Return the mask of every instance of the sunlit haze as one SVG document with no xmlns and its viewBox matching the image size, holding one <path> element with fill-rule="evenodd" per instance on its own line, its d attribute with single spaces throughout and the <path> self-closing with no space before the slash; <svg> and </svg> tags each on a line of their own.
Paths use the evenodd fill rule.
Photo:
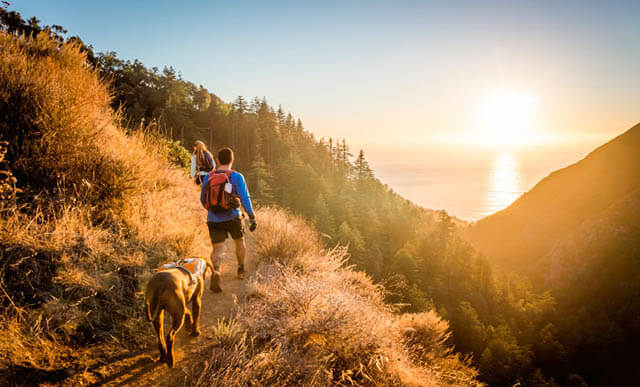
<svg viewBox="0 0 640 387">
<path fill-rule="evenodd" d="M 478 123 L 474 138 L 480 143 L 485 143 L 491 145 L 513 146 L 514 145 L 531 144 L 536 141 L 536 134 L 534 130 L 534 126 L 538 105 L 537 97 L 529 93 L 509 91 L 495 91 L 485 96 L 479 104 Z"/>
<path fill-rule="evenodd" d="M 553 1 L 401 2 L 372 1 L 334 2 L 216 2 L 200 1 L 106 2 L 17 0 L 10 6 L 27 17 L 37 16 L 45 24 L 60 24 L 99 51 L 115 51 L 124 59 L 139 59 L 148 66 L 173 66 L 186 79 L 201 84 L 228 102 L 240 95 L 266 97 L 270 104 L 290 110 L 317 137 L 346 138 L 353 151 L 363 148 L 378 177 L 405 196 L 428 208 L 444 208 L 465 219 L 476 219 L 507 204 L 553 170 L 579 160 L 590 150 L 640 121 L 640 2 Z M 459 184 L 477 180 L 479 184 L 468 187 L 468 198 L 453 205 L 434 196 L 440 181 L 433 171 L 438 170 L 441 178 L 451 178 L 451 168 L 468 171 Z M 419 193 L 410 170 L 419 170 L 423 185 Z M 525 160 L 523 153 L 539 155 Z M 535 170 L 528 179 L 521 174 Z M 482 165 L 473 177 L 470 171 Z M 485 199 L 482 205 L 471 202 Z"/>
</svg>

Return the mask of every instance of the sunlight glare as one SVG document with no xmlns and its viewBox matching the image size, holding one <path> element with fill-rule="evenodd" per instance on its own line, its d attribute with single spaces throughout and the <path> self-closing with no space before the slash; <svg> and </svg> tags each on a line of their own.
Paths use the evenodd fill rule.
<svg viewBox="0 0 640 387">
<path fill-rule="evenodd" d="M 482 144 L 504 146 L 513 146 L 529 144 L 535 141 L 534 124 L 538 107 L 538 99 L 536 95 L 526 92 L 501 90 L 490 93 L 485 96 L 479 106 L 479 113 L 477 137 L 477 141 Z"/>
<path fill-rule="evenodd" d="M 486 200 L 482 216 L 485 216 L 508 207 L 514 201 L 522 194 L 520 171 L 518 160 L 511 153 L 503 153 L 496 156 L 490 171 L 488 182 L 488 188 Z"/>
</svg>

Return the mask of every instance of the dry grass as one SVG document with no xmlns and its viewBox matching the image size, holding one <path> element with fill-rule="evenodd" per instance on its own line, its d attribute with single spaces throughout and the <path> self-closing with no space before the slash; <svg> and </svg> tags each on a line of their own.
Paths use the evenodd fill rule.
<svg viewBox="0 0 640 387">
<path fill-rule="evenodd" d="M 250 284 L 249 301 L 238 311 L 236 319 L 247 331 L 248 339 L 234 343 L 233 347 L 214 352 L 212 359 L 196 384 L 207 385 L 213 381 L 219 385 L 475 385 L 475 371 L 468 367 L 468 363 L 453 355 L 446 345 L 448 325 L 432 312 L 414 315 L 397 315 L 383 303 L 382 289 L 372 283 L 366 275 L 344 267 L 345 253 L 344 249 L 322 250 L 314 231 L 301 220 L 280 210 L 262 209 L 259 214 L 259 231 L 257 235 L 259 268 L 255 277 Z"/>
<path fill-rule="evenodd" d="M 134 345 L 152 337 L 150 327 L 141 320 L 140 286 L 161 261 L 173 260 L 184 255 L 205 252 L 209 248 L 197 191 L 183 172 L 171 167 L 153 142 L 142 134 L 125 134 L 118 124 L 120 117 L 109 108 L 110 95 L 93 70 L 85 65 L 83 56 L 74 45 L 60 45 L 41 34 L 35 40 L 0 35 L 0 140 L 9 140 L 3 168 L 0 228 L 0 384 L 55 383 L 75 372 L 84 372 L 83 348 L 100 343 L 107 345 Z M 233 321 L 220 321 L 213 331 L 218 348 L 195 384 L 238 385 L 475 385 L 475 371 L 451 353 L 445 344 L 448 326 L 433 313 L 399 316 L 383 303 L 382 290 L 365 275 L 345 267 L 345 249 L 323 250 L 315 232 L 300 219 L 275 209 L 260 209 L 257 233 L 259 268 L 250 286 L 250 296 Z"/>
<path fill-rule="evenodd" d="M 25 370 L 38 370 L 56 377 L 55 368 L 73 361 L 79 346 L 105 342 L 134 343 L 144 340 L 147 326 L 140 323 L 140 284 L 158 263 L 202 250 L 207 239 L 195 187 L 182 171 L 171 166 L 153 140 L 141 132 L 127 135 L 119 126 L 120 118 L 110 107 L 111 97 L 94 70 L 85 65 L 84 57 L 74 45 L 60 45 L 41 34 L 35 39 L 17 38 L 0 31 L 0 139 L 8 142 L 2 148 L 0 243 L 0 354 L 0 369 L 9 370 L 2 375 L 15 375 Z M 21 379 L 4 380 L 0 382 L 20 383 Z"/>
</svg>

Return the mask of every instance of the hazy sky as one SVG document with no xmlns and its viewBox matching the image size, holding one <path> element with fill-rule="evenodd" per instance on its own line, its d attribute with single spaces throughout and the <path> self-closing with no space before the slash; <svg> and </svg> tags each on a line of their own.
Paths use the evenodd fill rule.
<svg viewBox="0 0 640 387">
<path fill-rule="evenodd" d="M 346 137 L 354 145 L 373 149 L 392 142 L 395 147 L 425 145 L 456 133 L 465 133 L 477 125 L 479 105 L 496 89 L 535 96 L 537 105 L 532 124 L 539 132 L 561 136 L 579 132 L 599 139 L 612 137 L 640 121 L 640 2 L 586 1 L 445 1 L 441 2 L 411 1 L 236 2 L 186 1 L 57 1 L 13 0 L 10 8 L 27 17 L 36 16 L 45 24 L 60 24 L 99 51 L 116 51 L 121 58 L 138 59 L 149 66 L 173 65 L 186 79 L 201 84 L 225 100 L 233 100 L 237 95 L 266 97 L 271 102 L 295 113 L 316 136 Z"/>
</svg>

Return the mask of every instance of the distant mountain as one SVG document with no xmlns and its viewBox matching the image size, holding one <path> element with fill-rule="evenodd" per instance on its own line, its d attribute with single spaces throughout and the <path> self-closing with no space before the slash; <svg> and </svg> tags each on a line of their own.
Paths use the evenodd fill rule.
<svg viewBox="0 0 640 387">
<path fill-rule="evenodd" d="M 640 216 L 640 124 L 636 126 L 597 149 L 579 162 L 549 175 L 505 210 L 483 219 L 470 227 L 467 235 L 473 244 L 491 259 L 505 267 L 527 274 L 538 288 L 551 291 L 556 301 L 557 316 L 552 319 L 561 343 L 558 347 L 563 355 L 548 369 L 565 367 L 576 371 L 593 385 L 634 385 L 640 377 L 640 371 L 637 367 L 637 349 L 640 345 Z"/>
<path fill-rule="evenodd" d="M 640 123 L 626 132 L 595 150 L 582 160 L 572 165 L 554 172 L 542 180 L 532 189 L 524 194 L 506 209 L 482 219 L 469 227 L 467 237 L 472 244 L 492 260 L 505 268 L 527 273 L 531 273 L 541 258 L 550 253 L 555 244 L 575 231 L 587 220 L 595 218 L 609 207 L 640 187 Z"/>
<path fill-rule="evenodd" d="M 551 251 L 537 264 L 535 276 L 539 283 L 552 290 L 556 299 L 561 318 L 556 323 L 562 337 L 566 338 L 564 345 L 572 349 L 571 368 L 579 371 L 582 376 L 600 385 L 627 385 L 640 379 L 640 370 L 637 366 L 637 349 L 640 345 L 640 242 L 640 189 L 636 189 L 601 212 L 589 218 L 568 235 L 557 242 Z"/>
</svg>

